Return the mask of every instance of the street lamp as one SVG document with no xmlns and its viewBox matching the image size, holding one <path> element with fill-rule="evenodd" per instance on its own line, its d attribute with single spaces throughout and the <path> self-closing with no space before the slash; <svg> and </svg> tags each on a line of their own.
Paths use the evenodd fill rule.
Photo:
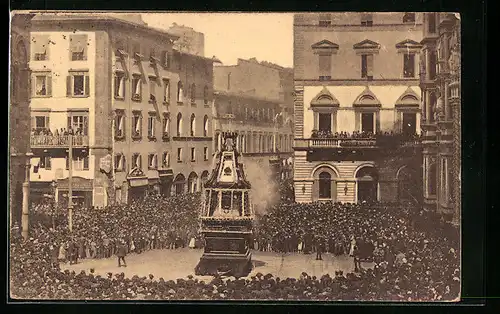
<svg viewBox="0 0 500 314">
<path fill-rule="evenodd" d="M 68 170 L 69 168 L 68 181 L 68 221 L 69 231 L 72 232 L 73 228 L 72 224 L 73 222 L 73 203 L 72 182 L 73 160 L 73 130 L 69 129 L 68 135 L 69 139 L 69 149 L 68 153 L 69 165 Z"/>
<path fill-rule="evenodd" d="M 57 209 L 56 192 L 56 185 L 57 185 L 55 180 L 53 180 L 51 184 L 52 190 L 53 202 L 52 207 L 53 205 L 52 214 L 52 227 L 55 231 L 55 217 L 57 213 Z"/>
<path fill-rule="evenodd" d="M 25 176 L 24 181 L 22 185 L 23 194 L 22 209 L 22 218 L 21 222 L 22 226 L 22 235 L 25 240 L 27 240 L 29 235 L 29 206 L 30 188 L 29 183 L 30 179 L 30 170 L 31 164 L 30 160 L 33 155 L 31 152 L 26 153 L 25 172 Z"/>
</svg>

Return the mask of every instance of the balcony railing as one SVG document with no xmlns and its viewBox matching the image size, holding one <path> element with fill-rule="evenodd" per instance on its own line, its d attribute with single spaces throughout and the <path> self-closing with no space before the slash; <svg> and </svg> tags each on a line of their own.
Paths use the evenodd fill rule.
<svg viewBox="0 0 500 314">
<path fill-rule="evenodd" d="M 31 148 L 59 148 L 69 147 L 70 136 L 68 135 L 56 136 L 58 135 L 31 135 L 30 142 Z M 78 147 L 85 147 L 89 145 L 89 140 L 88 136 L 84 135 L 73 135 L 72 142 L 73 147 L 77 148 Z"/>
<path fill-rule="evenodd" d="M 420 144 L 420 137 L 402 136 L 385 136 L 381 136 L 366 138 L 320 138 L 298 139 L 295 140 L 295 149 L 326 148 L 374 148 L 415 146 Z"/>
</svg>

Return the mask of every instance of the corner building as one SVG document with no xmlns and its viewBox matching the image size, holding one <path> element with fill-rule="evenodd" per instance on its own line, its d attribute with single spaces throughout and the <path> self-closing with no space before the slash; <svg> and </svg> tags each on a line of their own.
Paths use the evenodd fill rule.
<svg viewBox="0 0 500 314">
<path fill-rule="evenodd" d="M 423 95 L 422 118 L 423 142 L 423 166 L 424 178 L 423 182 L 424 200 L 424 206 L 429 210 L 438 212 L 454 223 L 458 224 L 460 220 L 460 210 L 461 192 L 460 188 L 461 176 L 461 111 L 460 80 L 461 48 L 460 21 L 459 16 L 453 13 L 439 12 L 441 13 L 424 13 L 423 40 L 420 83 Z"/>
<path fill-rule="evenodd" d="M 420 110 L 421 96 L 418 73 L 422 34 L 422 16 L 418 13 L 303 13 L 294 15 L 294 80 L 295 84 L 294 167 L 295 198 L 297 202 L 310 202 L 320 200 L 328 200 L 353 203 L 367 201 L 419 201 L 422 174 L 419 142 L 415 134 L 420 134 Z M 346 131 L 350 136 L 341 136 Z"/>
<path fill-rule="evenodd" d="M 195 66 L 184 64 L 189 57 L 184 57 L 173 50 L 173 43 L 178 37 L 164 31 L 149 27 L 138 18 L 133 19 L 99 14 L 41 14 L 33 18 L 31 59 L 31 122 L 32 126 L 31 143 L 33 152 L 31 176 L 32 191 L 37 195 L 54 194 L 56 200 L 64 205 L 68 200 L 69 172 L 69 140 L 68 129 L 74 131 L 73 142 L 72 178 L 73 202 L 81 205 L 101 207 L 115 202 L 126 203 L 155 191 L 170 196 L 176 171 L 181 172 L 178 166 L 187 159 L 189 148 L 179 151 L 178 142 L 185 146 L 188 133 L 190 115 L 195 114 L 194 108 L 204 91 L 203 87 L 193 93 L 191 99 L 187 96 L 190 90 L 185 86 L 196 82 L 185 78 L 192 76 Z M 201 134 L 203 114 L 196 112 L 196 134 Z M 180 161 L 174 164 L 170 158 L 180 151 Z M 207 76 L 211 76 L 211 63 L 202 62 L 210 65 Z M 205 104 L 201 104 L 201 110 L 209 111 Z M 180 125 L 179 132 L 174 131 Z"/>
</svg>

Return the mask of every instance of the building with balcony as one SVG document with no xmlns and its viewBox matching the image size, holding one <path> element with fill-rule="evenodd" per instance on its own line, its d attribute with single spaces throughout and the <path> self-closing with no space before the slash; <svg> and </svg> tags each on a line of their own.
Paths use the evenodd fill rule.
<svg viewBox="0 0 500 314">
<path fill-rule="evenodd" d="M 33 151 L 31 180 L 34 192 L 49 193 L 52 181 L 56 183 L 56 200 L 67 202 L 69 167 L 68 155 L 71 142 L 73 157 L 73 201 L 99 207 L 115 202 L 125 203 L 154 191 L 170 196 L 175 173 L 188 177 L 191 172 L 200 176 L 209 169 L 209 161 L 203 161 L 203 147 L 210 154 L 211 136 L 203 136 L 203 129 L 210 126 L 210 122 L 211 60 L 180 53 L 173 50 L 173 43 L 178 37 L 164 31 L 149 27 L 137 17 L 99 14 L 40 14 L 33 18 L 31 63 L 33 68 L 31 83 L 31 114 Z M 179 193 L 187 189 L 185 183 Z"/>
<path fill-rule="evenodd" d="M 30 78 L 29 64 L 30 46 L 30 26 L 32 15 L 15 13 L 12 17 L 11 24 L 10 65 L 10 81 L 9 136 L 9 202 L 10 224 L 16 223 L 21 226 L 21 220 L 23 197 L 23 183 L 27 182 L 30 148 L 29 122 L 30 112 L 30 90 L 29 86 Z"/>
<path fill-rule="evenodd" d="M 419 202 L 421 175 L 421 156 L 419 147 L 421 94 L 417 69 L 420 56 L 422 33 L 422 16 L 418 13 L 354 13 L 302 13 L 294 15 L 294 82 L 295 86 L 294 161 L 294 182 L 295 198 L 297 202 L 308 202 L 321 200 L 342 202 L 399 201 Z"/>
<path fill-rule="evenodd" d="M 238 148 L 245 159 L 245 164 L 260 163 L 276 163 L 276 158 L 281 161 L 289 158 L 292 154 L 293 128 L 293 70 L 275 64 L 264 62 L 259 62 L 253 58 L 248 60 L 238 59 L 237 65 L 214 67 L 214 105 L 213 109 L 214 125 L 214 149 L 220 150 L 222 132 L 231 131 L 238 133 Z M 289 171 L 285 171 L 283 176 L 288 176 Z"/>
<path fill-rule="evenodd" d="M 461 135 L 461 129 L 460 125 L 461 117 L 460 108 L 461 104 L 460 89 L 460 20 L 458 14 L 450 13 L 425 13 L 422 44 L 422 52 L 420 82 L 423 97 L 422 116 L 422 121 L 421 125 L 423 132 L 422 144 L 423 148 L 423 168 L 424 178 L 423 182 L 424 202 L 426 208 L 442 214 L 446 218 L 458 224 L 460 217 L 460 199 Z"/>
</svg>

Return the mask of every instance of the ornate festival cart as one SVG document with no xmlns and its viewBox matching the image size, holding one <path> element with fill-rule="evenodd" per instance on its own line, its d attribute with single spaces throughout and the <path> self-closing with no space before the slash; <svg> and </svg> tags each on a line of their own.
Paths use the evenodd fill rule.
<svg viewBox="0 0 500 314">
<path fill-rule="evenodd" d="M 243 165 L 240 161 L 240 155 L 236 148 L 238 136 L 232 132 L 226 132 L 222 134 L 223 140 L 221 151 L 217 152 L 214 158 L 214 166 L 211 175 L 204 186 L 205 200 L 201 215 L 201 233 L 205 241 L 204 252 L 195 270 L 195 275 L 212 275 L 221 274 L 242 277 L 248 275 L 252 268 L 250 245 L 252 238 L 252 229 L 254 217 L 250 194 L 251 184 L 246 180 Z"/>
</svg>

